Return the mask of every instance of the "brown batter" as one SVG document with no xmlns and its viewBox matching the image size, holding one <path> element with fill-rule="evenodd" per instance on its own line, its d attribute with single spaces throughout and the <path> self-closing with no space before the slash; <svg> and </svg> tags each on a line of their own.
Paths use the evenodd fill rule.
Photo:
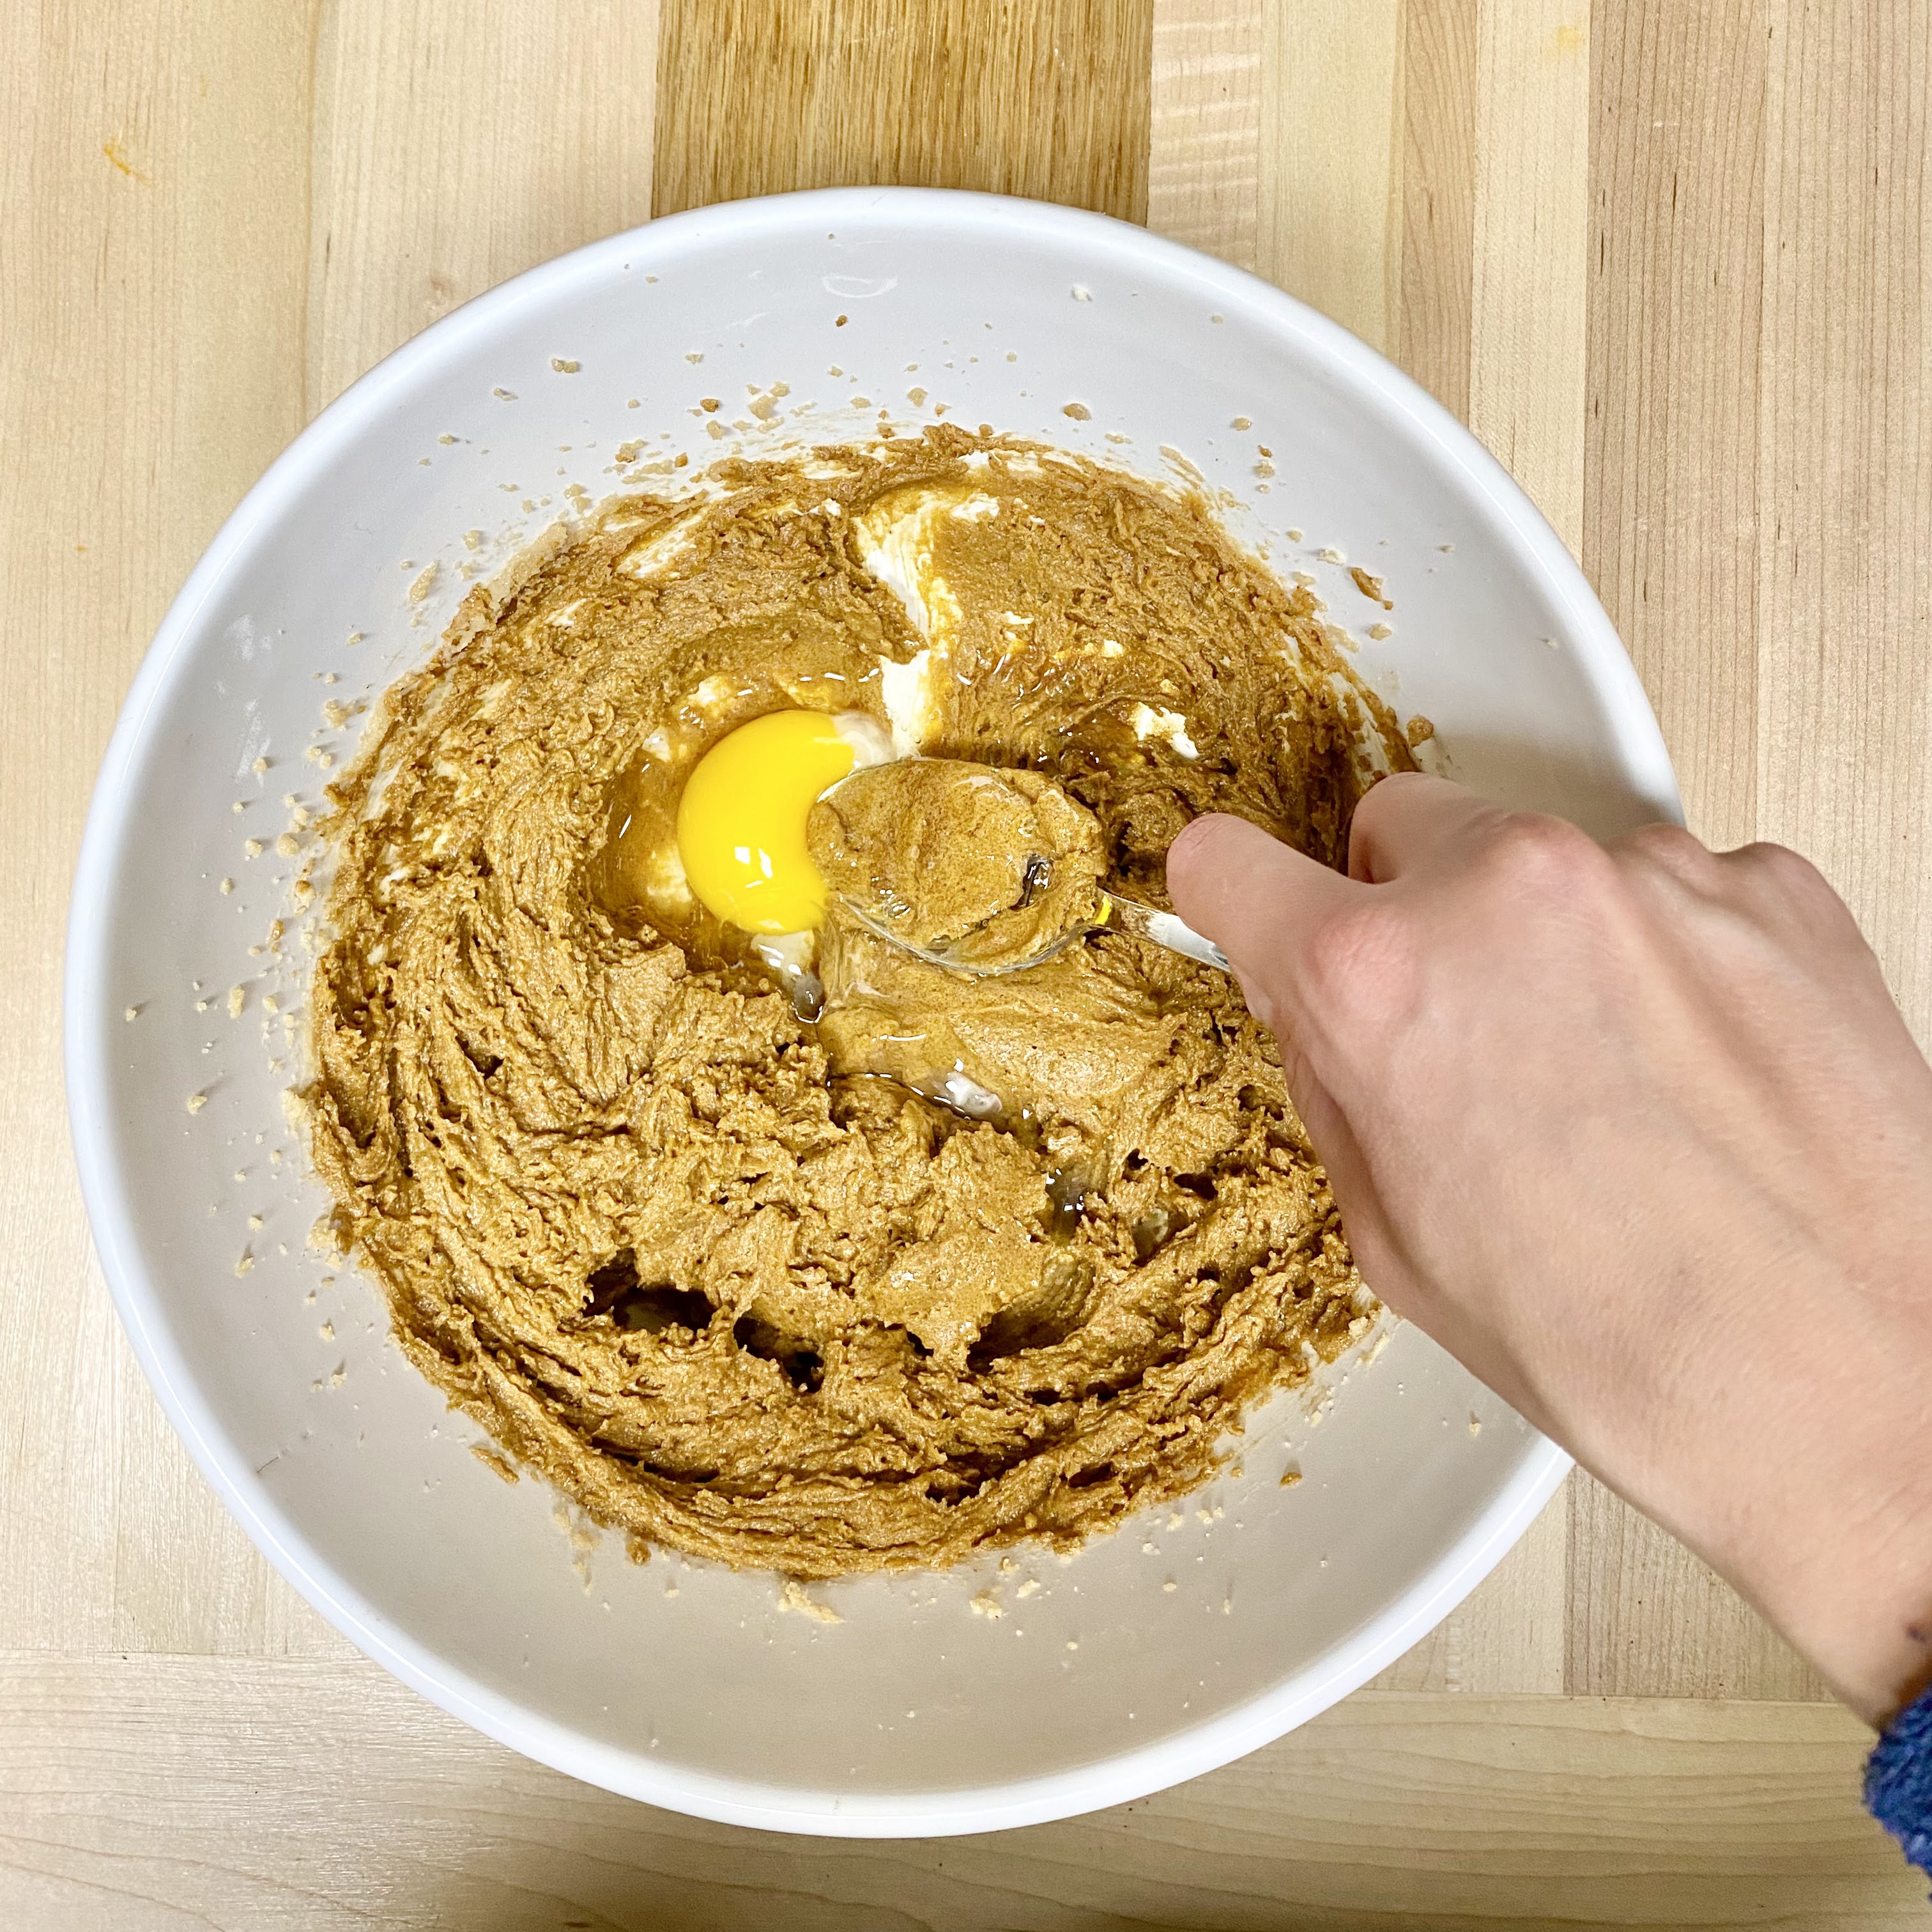
<svg viewBox="0 0 1932 1932">
<path fill-rule="evenodd" d="M 1042 775 L 961 760 L 914 757 L 860 769 L 814 806 L 808 823 L 808 847 L 832 892 L 889 938 L 974 972 L 1000 971 L 1028 962 L 1097 916 L 1106 859 L 1099 821 Z"/>
<path fill-rule="evenodd" d="M 1160 904 L 1167 844 L 1199 812 L 1234 810 L 1336 864 L 1355 799 L 1375 770 L 1409 765 L 1402 734 L 1328 646 L 1313 601 L 1232 547 L 1201 500 L 1074 458 L 940 427 L 913 440 L 781 464 L 724 464 L 698 497 L 621 499 L 496 595 L 473 591 L 437 661 L 398 684 L 338 798 L 338 866 L 313 1001 L 317 1074 L 306 1092 L 316 1162 L 338 1198 L 337 1228 L 383 1285 L 405 1352 L 508 1450 L 632 1540 L 811 1576 L 956 1558 L 1032 1535 L 1064 1545 L 1202 1480 L 1247 1403 L 1339 1351 L 1360 1316 L 1360 1292 L 1322 1173 L 1286 1100 L 1278 1055 L 1228 978 L 1111 932 L 1091 934 L 1042 967 L 980 980 L 921 963 L 837 916 L 820 937 L 823 1014 L 806 1019 L 739 934 L 692 901 L 669 833 L 684 774 L 728 730 L 781 706 L 869 712 L 910 748 L 1052 778 L 1096 823 L 1107 884 Z"/>
</svg>

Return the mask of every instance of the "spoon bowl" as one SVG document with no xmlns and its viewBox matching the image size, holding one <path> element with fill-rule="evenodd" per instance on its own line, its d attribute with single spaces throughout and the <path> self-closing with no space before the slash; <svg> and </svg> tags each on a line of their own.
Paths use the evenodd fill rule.
<svg viewBox="0 0 1932 1932">
<path fill-rule="evenodd" d="M 856 922 L 886 943 L 928 963 L 976 977 L 998 976 L 1036 967 L 1055 957 L 1090 932 L 1110 930 L 1146 940 L 1199 963 L 1223 970 L 1232 970 L 1227 956 L 1217 944 L 1197 932 L 1174 914 L 1103 891 L 1095 914 L 1072 925 L 1024 958 L 989 964 L 961 957 L 956 947 L 929 948 L 918 945 L 891 930 L 864 902 L 854 896 L 841 895 L 840 902 Z"/>
</svg>

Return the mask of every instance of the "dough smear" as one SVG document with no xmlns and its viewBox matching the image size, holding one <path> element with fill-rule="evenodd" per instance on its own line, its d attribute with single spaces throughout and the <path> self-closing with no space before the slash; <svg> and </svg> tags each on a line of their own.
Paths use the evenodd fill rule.
<svg viewBox="0 0 1932 1932">
<path fill-rule="evenodd" d="M 910 758 L 859 770 L 814 806 L 807 826 L 809 848 L 831 890 L 872 927 L 902 944 L 978 972 L 1008 970 L 1028 962 L 1097 915 L 1106 859 L 1099 820 L 1041 774 L 948 759 Z"/>
<path fill-rule="evenodd" d="M 436 660 L 394 686 L 336 798 L 327 940 L 315 971 L 308 1126 L 338 1232 L 380 1284 L 406 1355 L 516 1459 L 633 1540 L 809 1578 L 954 1560 L 1030 1537 L 1064 1546 L 1202 1481 L 1247 1406 L 1343 1348 L 1368 1307 L 1273 1046 L 1228 977 L 1104 931 L 1025 970 L 979 979 L 917 961 L 836 910 L 815 940 L 822 1007 L 798 1002 L 742 934 L 710 917 L 684 885 L 671 832 L 684 775 L 728 730 L 782 706 L 868 712 L 900 747 L 979 766 L 989 865 L 936 883 L 929 916 L 997 950 L 1042 900 L 1024 862 L 1044 854 L 1052 884 L 1165 903 L 1162 861 L 1173 835 L 1201 812 L 1238 812 L 1334 865 L 1364 785 L 1412 760 L 1400 726 L 1330 646 L 1315 603 L 1233 545 L 1199 498 L 1057 452 L 940 426 L 919 438 L 717 468 L 691 496 L 626 496 L 532 556 L 514 583 L 471 592 Z M 893 807 L 914 834 L 937 798 Z M 866 845 L 856 812 L 836 836 Z"/>
</svg>

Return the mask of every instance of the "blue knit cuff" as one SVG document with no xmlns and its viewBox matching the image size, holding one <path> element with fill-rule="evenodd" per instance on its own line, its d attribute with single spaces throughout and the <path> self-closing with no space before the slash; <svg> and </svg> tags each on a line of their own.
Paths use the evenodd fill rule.
<svg viewBox="0 0 1932 1932">
<path fill-rule="evenodd" d="M 1868 1758 L 1864 1778 L 1864 1801 L 1872 1815 L 1900 1841 L 1907 1860 L 1932 1875 L 1932 1688 L 1893 1720 Z"/>
</svg>

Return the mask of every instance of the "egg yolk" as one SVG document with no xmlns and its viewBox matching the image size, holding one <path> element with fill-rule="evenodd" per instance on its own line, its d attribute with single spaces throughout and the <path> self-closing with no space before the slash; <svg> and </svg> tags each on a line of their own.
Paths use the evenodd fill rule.
<svg viewBox="0 0 1932 1932">
<path fill-rule="evenodd" d="M 856 749 L 834 717 L 805 710 L 784 710 L 767 714 L 736 728 L 706 752 L 691 771 L 680 802 L 675 826 L 677 848 L 689 886 L 698 900 L 717 918 L 752 933 L 775 935 L 814 928 L 824 920 L 826 902 L 826 884 L 807 848 L 806 826 L 812 804 L 825 790 L 850 772 L 856 761 Z"/>
</svg>

